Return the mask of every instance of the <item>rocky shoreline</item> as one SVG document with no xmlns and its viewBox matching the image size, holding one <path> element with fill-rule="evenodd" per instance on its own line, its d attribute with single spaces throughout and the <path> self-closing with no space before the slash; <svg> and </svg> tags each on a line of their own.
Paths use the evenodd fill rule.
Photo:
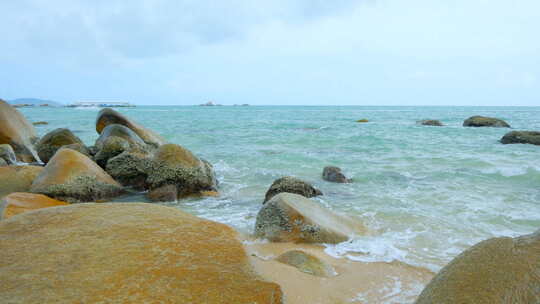
<svg viewBox="0 0 540 304">
<path fill-rule="evenodd" d="M 32 125 L 17 110 L 0 100 L 0 227 L 0 245 L 3 255 L 0 265 L 0 298 L 13 303 L 76 302 L 268 303 L 370 303 L 382 300 L 381 290 L 393 282 L 390 278 L 398 278 L 403 301 L 413 301 L 417 294 L 405 292 L 429 282 L 434 274 L 427 270 L 398 263 L 358 263 L 331 258 L 323 252 L 322 243 L 340 243 L 355 235 L 368 235 L 372 232 L 356 219 L 330 211 L 313 199 L 323 193 L 308 183 L 293 177 L 280 178 L 270 185 L 258 215 L 253 236 L 242 236 L 228 226 L 195 217 L 176 209 L 149 203 L 110 203 L 124 194 L 144 192 L 149 200 L 154 202 L 179 200 L 184 198 L 219 195 L 219 185 L 212 165 L 184 147 L 168 142 L 158 134 L 111 109 L 102 109 L 96 119 L 96 131 L 100 135 L 93 146 L 87 146 L 68 129 L 56 129 L 38 139 Z M 515 303 L 534 303 L 540 301 L 540 231 L 528 236 L 487 240 L 464 252 L 437 274 L 418 298 L 417 303 L 506 303 L 510 300 L 529 301 Z M 476 116 L 465 120 L 464 126 L 511 127 L 505 121 Z M 351 183 L 337 166 L 324 168 L 321 178 L 330 182 Z M 536 143 L 538 131 L 522 135 L 511 132 L 513 140 L 501 140 L 502 143 Z M 461 288 L 459 282 L 468 280 L 472 274 L 475 278 L 468 289 Z M 439 121 L 425 120 L 422 125 L 443 126 Z M 504 278 L 510 276 L 515 283 L 509 284 Z M 504 268 L 498 267 L 500 263 L 510 265 Z"/>
</svg>

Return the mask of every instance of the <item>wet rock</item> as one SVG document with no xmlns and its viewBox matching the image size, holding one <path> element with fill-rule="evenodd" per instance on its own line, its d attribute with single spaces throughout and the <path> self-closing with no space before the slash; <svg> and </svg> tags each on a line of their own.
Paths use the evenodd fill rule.
<svg viewBox="0 0 540 304">
<path fill-rule="evenodd" d="M 69 149 L 61 148 L 53 157 L 32 184 L 30 192 L 42 194 L 60 200 L 73 203 L 98 201 L 115 197 L 124 193 L 123 187 L 94 162 L 86 156 L 76 151 Z"/>
<path fill-rule="evenodd" d="M 5 165 L 15 165 L 17 162 L 15 153 L 12 148 L 9 144 L 1 144 L 0 147 L 0 159 L 4 160 Z"/>
<path fill-rule="evenodd" d="M 133 131 L 142 139 L 148 144 L 154 145 L 156 147 L 166 143 L 164 139 L 156 133 L 132 121 L 123 115 L 114 110 L 109 108 L 105 108 L 99 112 L 96 122 L 96 130 L 100 135 L 103 129 L 107 126 L 113 124 L 118 124 L 123 125 Z"/>
<path fill-rule="evenodd" d="M 44 121 L 39 121 L 31 123 L 35 126 L 38 125 L 48 125 L 48 122 Z"/>
<path fill-rule="evenodd" d="M 277 284 L 263 281 L 254 274 L 243 247 L 233 229 L 225 225 L 198 218 L 176 209 L 152 204 L 130 203 L 96 203 L 70 205 L 59 208 L 47 208 L 19 215 L 0 222 L 0 241 L 2 245 L 2 257 L 0 261 L 0 297 L 4 303 L 206 303 L 210 304 L 227 303 L 258 303 L 279 304 L 283 303 L 281 288 Z"/>
<path fill-rule="evenodd" d="M 442 304 L 458 303 L 499 304 L 508 303 L 540 303 L 540 230 L 533 234 L 514 238 L 504 237 L 494 238 L 483 241 L 466 250 L 456 257 L 437 274 L 425 288 L 417 299 L 416 304 L 438 303 Z"/>
<path fill-rule="evenodd" d="M 138 190 L 147 190 L 148 186 L 146 180 L 153 166 L 153 160 L 148 154 L 133 152 L 128 152 L 126 151 L 108 160 L 106 166 L 106 172 L 110 174 L 114 179 L 123 185 L 132 187 Z"/>
<path fill-rule="evenodd" d="M 56 200 L 40 194 L 25 193 L 19 192 L 15 192 L 17 193 L 12 193 L 4 197 L 0 203 L 0 219 L 6 219 L 19 214 L 26 212 L 44 208 L 60 206 L 69 205 L 68 203 Z"/>
<path fill-rule="evenodd" d="M 503 127 L 510 128 L 510 125 L 503 120 L 495 118 L 479 116 L 472 116 L 464 121 L 463 126 L 466 127 Z"/>
<path fill-rule="evenodd" d="M 324 195 L 321 191 L 315 188 L 310 184 L 299 179 L 294 177 L 287 176 L 275 180 L 266 193 L 265 198 L 263 203 L 265 203 L 271 199 L 274 196 L 280 193 L 285 192 L 298 194 L 309 198 L 321 195 Z"/>
<path fill-rule="evenodd" d="M 125 139 L 114 136 L 109 137 L 100 144 L 100 149 L 94 156 L 95 161 L 100 167 L 105 168 L 108 160 L 126 151 L 130 150 L 130 145 Z"/>
<path fill-rule="evenodd" d="M 323 277 L 330 277 L 336 275 L 335 269 L 331 266 L 322 261 L 318 258 L 305 252 L 298 250 L 292 250 L 284 253 L 275 259 L 280 262 L 294 267 L 298 269 L 299 271 L 316 276 Z"/>
<path fill-rule="evenodd" d="M 9 144 L 14 150 L 18 160 L 25 162 L 29 162 L 40 161 L 39 157 L 33 145 L 38 140 L 33 125 L 29 123 L 21 113 L 6 102 L 0 99 L 0 144 Z"/>
<path fill-rule="evenodd" d="M 422 120 L 417 122 L 420 124 L 426 126 L 444 126 L 443 123 L 438 120 Z"/>
<path fill-rule="evenodd" d="M 177 200 L 178 196 L 178 191 L 176 186 L 174 185 L 164 185 L 164 186 L 157 188 L 154 189 L 148 193 L 148 197 L 151 201 L 156 202 L 172 202 Z"/>
<path fill-rule="evenodd" d="M 41 138 L 36 145 L 36 148 L 39 156 L 44 163 L 47 163 L 60 148 L 67 145 L 75 144 L 84 145 L 83 142 L 68 129 L 64 128 L 58 128 L 48 133 Z"/>
<path fill-rule="evenodd" d="M 161 146 L 155 153 L 153 160 L 153 166 L 147 180 L 151 192 L 166 185 L 172 185 L 176 186 L 178 198 L 203 194 L 207 191 L 216 191 L 217 187 L 215 175 L 213 169 L 209 163 L 201 160 L 194 155 L 188 150 L 178 145 L 172 144 L 166 144 Z M 154 196 L 150 193 L 150 197 Z"/>
<path fill-rule="evenodd" d="M 28 192 L 34 179 L 40 174 L 44 167 L 36 166 L 6 166 L 4 167 L 0 167 L 0 198 L 8 194 L 15 192 Z"/>
<path fill-rule="evenodd" d="M 504 135 L 501 140 L 501 143 L 506 144 L 527 144 L 540 145 L 540 132 L 532 131 L 513 131 Z"/>
<path fill-rule="evenodd" d="M 346 178 L 339 167 L 332 166 L 328 166 L 323 169 L 322 178 L 327 181 L 331 182 L 340 183 L 346 183 L 350 182 L 350 180 Z"/>
<path fill-rule="evenodd" d="M 317 243 L 337 243 L 345 241 L 355 234 L 361 234 L 365 232 L 365 228 L 359 223 L 347 217 L 338 215 L 325 208 L 319 204 L 300 195 L 289 193 L 281 193 L 275 196 L 262 207 L 257 216 L 255 228 L 255 236 L 262 238 L 266 238 L 271 241 L 278 242 Z"/>
</svg>

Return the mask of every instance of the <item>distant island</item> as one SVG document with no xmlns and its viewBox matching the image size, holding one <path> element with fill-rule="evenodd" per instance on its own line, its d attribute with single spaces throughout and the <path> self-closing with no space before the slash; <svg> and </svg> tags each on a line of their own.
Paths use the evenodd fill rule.
<svg viewBox="0 0 540 304">
<path fill-rule="evenodd" d="M 17 98 L 19 99 L 9 100 L 7 102 L 15 107 L 29 107 L 40 106 L 44 107 L 48 106 L 53 107 L 59 107 L 63 106 L 63 104 L 58 102 L 49 100 L 34 98 Z"/>
<path fill-rule="evenodd" d="M 220 104 L 216 104 L 211 101 L 208 102 L 203 104 L 198 105 L 201 106 L 223 106 Z"/>
</svg>

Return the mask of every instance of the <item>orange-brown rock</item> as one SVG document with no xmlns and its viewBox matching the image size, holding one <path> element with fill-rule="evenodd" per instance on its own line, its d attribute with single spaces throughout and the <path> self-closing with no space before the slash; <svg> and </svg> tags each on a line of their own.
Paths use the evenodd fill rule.
<svg viewBox="0 0 540 304">
<path fill-rule="evenodd" d="M 234 230 L 228 226 L 201 219 L 172 208 L 152 204 L 132 203 L 95 203 L 66 206 L 59 208 L 47 208 L 16 216 L 0 222 L 0 247 L 2 251 L 0 262 L 0 297 L 4 303 L 242 303 L 283 303 L 280 287 L 276 284 L 263 281 L 253 273 L 245 251 Z"/>
<path fill-rule="evenodd" d="M 15 192 L 25 192 L 29 191 L 33 181 L 40 174 L 44 167 L 34 166 L 6 166 L 4 167 L 0 167 L 0 198 L 8 194 Z"/>
<path fill-rule="evenodd" d="M 29 192 L 44 194 L 53 198 L 73 203 L 98 201 L 114 197 L 123 193 L 123 187 L 93 161 L 81 153 L 67 148 L 61 148 L 50 160 L 44 169 L 34 181 Z"/>
<path fill-rule="evenodd" d="M 0 144 L 7 144 L 11 145 L 19 160 L 26 162 L 40 161 L 40 160 L 33 146 L 37 139 L 35 130 L 32 124 L 16 109 L 3 100 L 0 99 Z"/>
<path fill-rule="evenodd" d="M 17 193 L 12 193 L 4 197 L 0 203 L 0 219 L 6 219 L 18 214 L 38 209 L 58 206 L 69 205 L 68 203 L 56 200 L 40 194 L 27 193 L 19 192 L 15 192 Z"/>
<path fill-rule="evenodd" d="M 127 127 L 133 131 L 148 144 L 151 144 L 155 146 L 159 146 L 166 143 L 166 140 L 156 133 L 134 122 L 128 118 L 116 111 L 110 108 L 105 108 L 99 112 L 96 121 L 96 131 L 100 134 L 105 127 L 112 124 L 118 124 L 123 125 Z"/>
</svg>

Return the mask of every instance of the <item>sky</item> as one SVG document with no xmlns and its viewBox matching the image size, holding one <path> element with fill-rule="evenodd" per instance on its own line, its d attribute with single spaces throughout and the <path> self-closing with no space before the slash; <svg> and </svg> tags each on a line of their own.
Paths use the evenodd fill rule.
<svg viewBox="0 0 540 304">
<path fill-rule="evenodd" d="M 190 105 L 213 101 L 221 104 L 284 105 L 445 105 L 540 106 L 540 1 L 536 0 L 324 0 L 56 0 L 0 0 L 3 23 L 0 29 L 0 98 L 36 97 L 70 103 L 81 100 L 118 100 L 143 105 Z"/>
</svg>

